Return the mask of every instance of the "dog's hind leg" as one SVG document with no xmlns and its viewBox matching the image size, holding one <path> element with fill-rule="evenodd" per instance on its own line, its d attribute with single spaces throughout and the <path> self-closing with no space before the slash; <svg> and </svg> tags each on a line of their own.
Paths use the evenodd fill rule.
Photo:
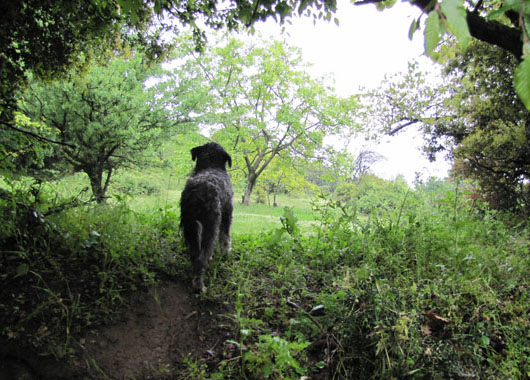
<svg viewBox="0 0 530 380">
<path fill-rule="evenodd" d="M 203 280 L 202 280 L 205 270 L 205 266 L 202 257 L 202 237 L 203 227 L 199 220 L 185 225 L 188 226 L 184 230 L 188 247 L 188 253 L 192 264 L 193 270 L 192 286 L 198 291 L 202 291 L 203 286 Z"/>
<path fill-rule="evenodd" d="M 223 216 L 220 227 L 219 238 L 220 251 L 224 254 L 231 251 L 231 231 L 232 217 L 231 213 L 224 213 Z"/>
<path fill-rule="evenodd" d="M 196 266 L 194 263 L 195 273 L 196 273 L 193 285 L 197 290 L 202 292 L 206 290 L 206 286 L 204 284 L 204 275 L 212 258 L 215 247 L 219 234 L 219 222 L 212 225 L 205 224 L 202 229 L 200 254 L 198 256 Z"/>
</svg>

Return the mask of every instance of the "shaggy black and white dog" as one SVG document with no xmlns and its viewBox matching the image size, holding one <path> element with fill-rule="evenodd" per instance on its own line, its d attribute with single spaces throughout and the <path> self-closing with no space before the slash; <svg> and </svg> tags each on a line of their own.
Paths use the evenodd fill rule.
<svg viewBox="0 0 530 380">
<path fill-rule="evenodd" d="M 226 171 L 226 164 L 231 167 L 232 161 L 230 156 L 221 145 L 211 142 L 191 149 L 192 160 L 197 162 L 195 168 L 188 180 L 182 193 L 180 202 L 181 212 L 181 227 L 194 270 L 193 285 L 196 290 L 201 291 L 205 290 L 203 277 L 218 241 L 221 251 L 228 252 L 231 248 L 231 230 L 233 206 L 232 202 L 233 194 L 232 183 Z"/>
</svg>

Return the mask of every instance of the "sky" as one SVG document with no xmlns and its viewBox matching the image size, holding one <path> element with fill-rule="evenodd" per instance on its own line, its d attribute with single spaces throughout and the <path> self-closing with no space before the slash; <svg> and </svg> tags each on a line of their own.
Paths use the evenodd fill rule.
<svg viewBox="0 0 530 380">
<path fill-rule="evenodd" d="M 354 6 L 347 0 L 338 0 L 338 10 L 336 14 L 339 20 L 339 27 L 333 22 L 318 21 L 314 26 L 312 18 L 306 17 L 292 19 L 292 25 L 287 25 L 282 35 L 280 27 L 272 20 L 257 25 L 256 30 L 263 35 L 286 41 L 291 45 L 301 48 L 304 60 L 312 64 L 310 73 L 316 76 L 333 74 L 337 93 L 344 96 L 359 92 L 360 87 L 373 88 L 378 86 L 386 75 L 406 71 L 409 60 L 418 60 L 421 68 L 431 71 L 434 65 L 427 57 L 423 56 L 423 31 L 417 31 L 412 41 L 408 37 L 409 27 L 413 20 L 420 16 L 420 9 L 399 1 L 393 8 L 379 11 L 371 4 Z M 378 144 L 364 142 L 361 137 L 354 151 L 364 144 L 364 149 L 375 150 L 387 158 L 373 166 L 372 170 L 376 175 L 388 179 L 393 179 L 399 175 L 404 175 L 408 182 L 413 184 L 418 172 L 423 180 L 431 176 L 446 177 L 450 165 L 441 157 L 434 163 L 430 163 L 421 153 L 422 138 L 418 131 L 413 128 L 395 137 L 386 137 Z"/>
</svg>

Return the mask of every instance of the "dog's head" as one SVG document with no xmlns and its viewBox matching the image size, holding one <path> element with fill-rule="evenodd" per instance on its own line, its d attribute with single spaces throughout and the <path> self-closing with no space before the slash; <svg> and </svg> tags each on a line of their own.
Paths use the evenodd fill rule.
<svg viewBox="0 0 530 380">
<path fill-rule="evenodd" d="M 195 173 L 201 170 L 209 168 L 216 168 L 226 170 L 226 162 L 230 168 L 232 165 L 232 161 L 231 157 L 220 144 L 214 142 L 210 142 L 203 145 L 191 149 L 192 160 L 196 162 Z"/>
</svg>

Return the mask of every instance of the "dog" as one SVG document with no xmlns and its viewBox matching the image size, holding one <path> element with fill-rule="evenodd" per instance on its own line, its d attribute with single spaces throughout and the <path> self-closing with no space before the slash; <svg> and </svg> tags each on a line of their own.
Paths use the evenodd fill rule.
<svg viewBox="0 0 530 380">
<path fill-rule="evenodd" d="M 181 194 L 180 207 L 181 211 L 180 224 L 193 268 L 193 277 L 192 284 L 196 291 L 202 292 L 206 290 L 204 283 L 204 276 L 217 243 L 219 244 L 221 252 L 229 252 L 231 248 L 231 231 L 233 207 L 233 189 L 231 181 L 226 169 L 226 163 L 230 168 L 232 164 L 231 157 L 222 146 L 214 142 L 210 142 L 191 149 L 192 161 L 196 161 L 196 165 Z"/>
</svg>

